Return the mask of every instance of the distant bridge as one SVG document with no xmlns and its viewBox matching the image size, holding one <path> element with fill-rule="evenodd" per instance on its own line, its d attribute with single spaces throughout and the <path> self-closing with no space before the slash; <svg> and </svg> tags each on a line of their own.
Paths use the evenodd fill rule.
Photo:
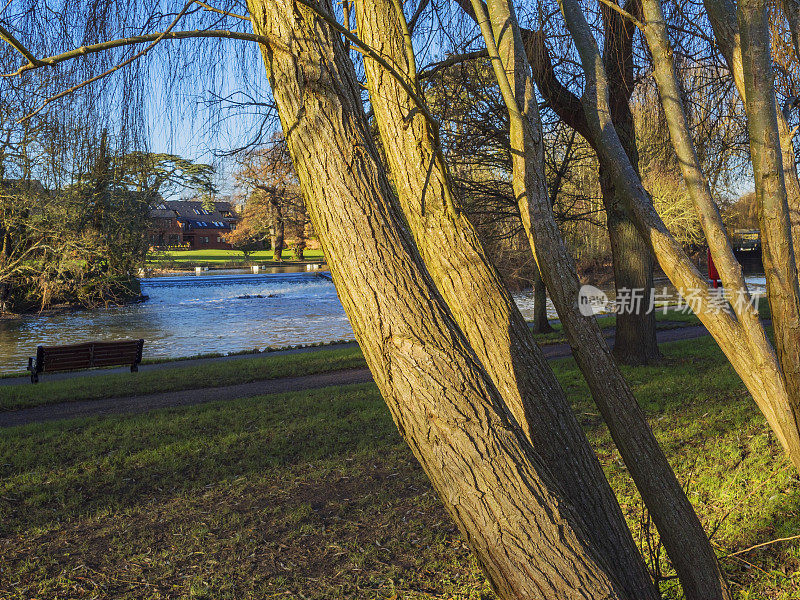
<svg viewBox="0 0 800 600">
<path fill-rule="evenodd" d="M 761 252 L 761 243 L 759 230 L 753 229 L 736 229 L 731 236 L 731 241 L 733 246 L 734 252 Z"/>
<path fill-rule="evenodd" d="M 731 235 L 731 243 L 733 247 L 734 254 L 739 262 L 748 270 L 762 270 L 761 243 L 759 230 L 741 229 L 736 229 Z"/>
</svg>

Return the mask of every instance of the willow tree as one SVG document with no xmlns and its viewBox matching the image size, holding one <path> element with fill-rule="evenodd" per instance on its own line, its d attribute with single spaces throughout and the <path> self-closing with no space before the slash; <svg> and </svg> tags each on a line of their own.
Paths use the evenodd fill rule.
<svg viewBox="0 0 800 600">
<path fill-rule="evenodd" d="M 388 0 L 355 0 L 354 7 L 360 42 L 381 51 L 377 56 L 365 56 L 365 71 L 370 101 L 403 213 L 429 273 L 476 353 L 535 446 L 558 472 L 571 471 L 574 480 L 565 483 L 565 492 L 590 523 L 595 524 L 590 535 L 619 569 L 620 579 L 635 597 L 649 597 L 653 590 L 627 532 L 620 529 L 619 509 L 602 477 L 560 389 L 517 308 L 485 255 L 475 232 L 460 208 L 441 149 L 437 123 L 432 119 L 421 96 L 411 35 L 400 5 Z"/>
<path fill-rule="evenodd" d="M 295 1 L 250 0 L 249 7 L 255 33 L 268 39 L 263 46 L 264 59 L 286 138 L 312 218 L 333 273 L 338 292 L 377 383 L 398 426 L 476 554 L 494 588 L 505 598 L 540 597 L 632 597 L 613 575 L 614 568 L 593 541 L 581 516 L 563 496 L 559 485 L 506 406 L 486 370 L 481 365 L 425 269 L 419 251 L 405 233 L 386 174 L 381 165 L 359 100 L 355 73 L 330 15 L 332 7 L 324 2 L 312 9 Z M 361 242 L 358 255 L 350 251 L 353 236 Z"/>
</svg>

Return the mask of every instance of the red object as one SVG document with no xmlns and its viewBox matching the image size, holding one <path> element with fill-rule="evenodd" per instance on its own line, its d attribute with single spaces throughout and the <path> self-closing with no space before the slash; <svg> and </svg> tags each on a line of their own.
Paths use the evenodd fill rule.
<svg viewBox="0 0 800 600">
<path fill-rule="evenodd" d="M 719 274 L 714 264 L 710 249 L 708 249 L 707 252 L 708 274 L 710 280 L 711 280 L 713 288 L 718 288 L 721 284 Z"/>
</svg>

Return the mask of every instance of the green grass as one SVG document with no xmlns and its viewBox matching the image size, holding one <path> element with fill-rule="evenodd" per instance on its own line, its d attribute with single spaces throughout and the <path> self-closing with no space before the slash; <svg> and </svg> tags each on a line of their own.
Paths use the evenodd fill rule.
<svg viewBox="0 0 800 600">
<path fill-rule="evenodd" d="M 189 263 L 200 266 L 205 264 L 212 265 L 241 263 L 242 264 L 273 262 L 273 250 L 267 250 L 250 253 L 247 259 L 241 251 L 233 250 L 209 249 L 205 250 L 174 251 L 153 253 L 148 256 L 148 262 L 153 264 L 174 262 L 175 263 Z M 324 261 L 322 250 L 306 250 L 304 254 L 306 261 Z M 284 261 L 293 263 L 295 256 L 290 249 L 283 252 Z"/>
<path fill-rule="evenodd" d="M 157 411 L 142 415 L 84 419 L 3 430 L 0 440 L 0 599 L 52 598 L 226 598 L 493 599 L 476 563 L 399 435 L 374 385 L 359 385 Z M 781 600 L 800 597 L 800 543 L 778 543 L 729 559 L 727 553 L 800 532 L 800 486 L 796 475 L 742 385 L 710 338 L 665 345 L 667 365 L 624 370 L 716 547 L 737 599 L 759 598 Z M 644 544 L 646 528 L 640 501 L 571 359 L 552 363 L 607 472 L 637 541 Z M 662 582 L 665 598 L 678 597 L 674 579 Z M 663 553 L 649 562 L 671 575 Z"/>
<path fill-rule="evenodd" d="M 694 313 L 680 311 L 673 308 L 667 308 L 666 313 L 663 309 L 659 309 L 656 313 L 656 330 L 671 329 L 696 325 L 701 325 L 700 321 Z M 567 343 L 567 338 L 560 321 L 552 321 L 551 324 L 553 331 L 547 333 L 537 334 L 533 334 L 537 342 L 541 345 L 549 345 L 563 343 Z M 602 330 L 609 330 L 616 325 L 616 315 L 603 315 L 595 317 Z"/>
<path fill-rule="evenodd" d="M 298 376 L 366 366 L 359 348 L 345 348 L 278 355 L 270 354 L 216 361 L 190 366 L 173 366 L 136 373 L 117 373 L 48 381 L 46 373 L 38 385 L 25 384 L 10 386 L 0 386 L 0 411 L 68 401 L 89 400 L 230 385 L 277 378 Z"/>
</svg>

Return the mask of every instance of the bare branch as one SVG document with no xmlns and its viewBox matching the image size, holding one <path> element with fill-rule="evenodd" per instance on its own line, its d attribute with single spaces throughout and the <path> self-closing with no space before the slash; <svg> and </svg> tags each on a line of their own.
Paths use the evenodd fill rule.
<svg viewBox="0 0 800 600">
<path fill-rule="evenodd" d="M 481 58 L 489 57 L 486 49 L 482 49 L 476 51 L 455 55 L 429 66 L 418 73 L 418 79 L 422 80 L 431 77 L 440 71 L 455 65 Z"/>
<path fill-rule="evenodd" d="M 412 33 L 419 18 L 424 10 L 428 5 L 430 0 L 421 0 L 417 8 L 411 18 L 408 22 L 407 26 L 408 30 Z"/>
<path fill-rule="evenodd" d="M 217 13 L 236 18 L 243 20 L 250 21 L 250 17 L 230 12 L 217 8 L 205 3 L 200 0 L 194 0 L 194 3 L 198 4 L 204 8 L 208 11 Z"/>
<path fill-rule="evenodd" d="M 226 30 L 190 30 L 192 31 L 161 32 L 117 39 L 81 47 L 43 59 L 37 59 L 35 63 L 29 63 L 21 67 L 14 72 L 1 75 L 3 77 L 11 77 L 19 75 L 27 71 L 46 66 L 52 66 L 62 62 L 91 54 L 97 53 L 120 47 L 150 42 L 160 39 L 166 40 L 177 39 L 204 38 L 223 38 L 254 42 L 262 44 L 270 44 L 288 51 L 284 46 L 267 36 L 249 33 Z"/>
<path fill-rule="evenodd" d="M 7 30 L 0 25 L 0 39 L 4 40 L 27 59 L 31 65 L 37 66 L 41 66 L 41 62 Z"/>
<path fill-rule="evenodd" d="M 725 555 L 723 558 L 728 558 L 738 556 L 756 549 L 770 545 L 780 542 L 791 541 L 795 540 L 800 539 L 800 535 L 795 535 L 789 537 L 779 538 L 758 544 L 742 550 Z"/>
<path fill-rule="evenodd" d="M 624 9 L 614 2 L 610 0 L 600 0 L 600 2 L 604 4 L 621 15 L 624 18 L 628 20 L 641 30 L 644 31 L 644 25 L 629 12 Z"/>
</svg>

